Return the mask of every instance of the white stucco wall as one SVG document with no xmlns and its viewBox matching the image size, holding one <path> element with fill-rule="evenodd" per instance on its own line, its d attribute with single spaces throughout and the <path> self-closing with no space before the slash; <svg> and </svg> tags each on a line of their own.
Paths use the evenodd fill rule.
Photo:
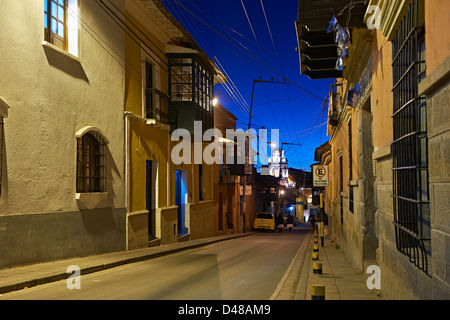
<svg viewBox="0 0 450 320">
<path fill-rule="evenodd" d="M 70 31 L 70 35 L 78 34 L 77 48 L 71 47 L 71 51 L 75 56 L 62 52 L 50 44 L 44 44 L 44 0 L 21 1 L 13 0 L 2 0 L 0 4 L 0 97 L 8 106 L 8 117 L 5 121 L 5 155 L 2 193 L 0 197 L 0 238 L 3 242 L 0 254 L 0 267 L 16 263 L 27 263 L 25 256 L 15 259 L 13 252 L 38 236 L 42 243 L 33 242 L 32 246 L 45 246 L 45 236 L 49 242 L 56 240 L 50 235 L 43 235 L 38 227 L 42 221 L 46 220 L 46 227 L 60 233 L 62 243 L 55 252 L 46 252 L 30 260 L 38 260 L 120 249 L 125 243 L 124 221 L 120 212 L 125 211 L 124 172 L 124 70 L 123 66 L 124 32 L 94 0 L 78 0 L 79 15 L 72 19 L 75 30 Z M 107 195 L 95 203 L 87 205 L 76 198 L 76 132 L 88 125 L 100 129 L 109 141 L 107 152 Z M 32 222 L 28 228 L 17 227 L 14 217 L 20 217 Z M 60 215 L 48 220 L 41 217 L 49 214 Z M 67 252 L 67 240 L 76 252 Z M 122 0 L 114 0 L 118 7 L 123 9 Z M 102 217 L 97 224 L 96 213 Z M 109 226 L 105 219 L 112 222 Z"/>
</svg>

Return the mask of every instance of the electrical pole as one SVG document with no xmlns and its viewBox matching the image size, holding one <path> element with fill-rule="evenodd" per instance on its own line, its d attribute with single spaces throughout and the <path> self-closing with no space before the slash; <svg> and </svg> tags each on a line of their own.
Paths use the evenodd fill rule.
<svg viewBox="0 0 450 320">
<path fill-rule="evenodd" d="M 252 94 L 251 99 L 249 116 L 248 129 L 247 134 L 245 138 L 246 143 L 245 144 L 245 148 L 244 153 L 246 159 L 248 155 L 249 157 L 250 145 L 249 137 L 248 135 L 251 128 L 252 111 L 253 107 L 253 103 L 255 84 L 258 83 L 275 83 L 280 84 L 289 85 L 289 83 L 283 82 L 274 81 L 260 80 L 253 80 Z M 244 173 L 243 177 L 244 181 L 243 186 L 243 232 L 246 233 L 246 198 L 247 175 L 245 174 L 246 164 L 247 166 L 247 161 L 245 161 L 244 169 Z M 248 147 L 248 154 L 247 151 L 247 145 Z"/>
</svg>

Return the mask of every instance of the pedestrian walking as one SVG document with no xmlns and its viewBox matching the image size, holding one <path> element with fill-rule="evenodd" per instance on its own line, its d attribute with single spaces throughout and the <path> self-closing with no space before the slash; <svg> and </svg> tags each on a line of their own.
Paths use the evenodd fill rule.
<svg viewBox="0 0 450 320">
<path fill-rule="evenodd" d="M 292 231 L 294 220 L 294 218 L 292 214 L 289 214 L 287 217 L 287 226 L 289 230 L 289 232 L 293 232 Z"/>
<path fill-rule="evenodd" d="M 276 218 L 276 222 L 277 226 L 279 232 L 282 232 L 283 230 L 283 218 L 281 214 L 278 214 Z"/>
</svg>

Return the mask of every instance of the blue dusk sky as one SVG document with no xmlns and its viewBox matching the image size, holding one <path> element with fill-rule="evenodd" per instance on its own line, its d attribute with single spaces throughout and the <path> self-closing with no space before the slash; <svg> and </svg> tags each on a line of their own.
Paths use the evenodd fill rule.
<svg viewBox="0 0 450 320">
<path fill-rule="evenodd" d="M 238 118 L 237 127 L 247 130 L 251 103 L 253 80 L 273 81 L 278 83 L 256 83 L 254 93 L 251 125 L 253 129 L 279 129 L 280 137 L 280 144 L 284 143 L 285 154 L 291 168 L 310 170 L 310 165 L 314 163 L 314 149 L 329 140 L 326 134 L 326 127 L 328 106 L 323 101 L 327 96 L 334 79 L 322 80 L 312 80 L 300 74 L 299 54 L 296 50 L 297 44 L 297 37 L 294 23 L 298 15 L 298 0 L 161 0 L 165 7 L 178 20 L 222 71 L 226 74 L 230 81 L 224 85 L 220 84 L 215 86 L 215 93 L 219 98 L 221 104 Z"/>
</svg>

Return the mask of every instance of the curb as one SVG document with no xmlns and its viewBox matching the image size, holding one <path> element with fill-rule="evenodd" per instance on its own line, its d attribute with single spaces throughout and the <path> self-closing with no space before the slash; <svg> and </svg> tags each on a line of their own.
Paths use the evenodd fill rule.
<svg viewBox="0 0 450 320">
<path fill-rule="evenodd" d="M 295 298 L 295 300 L 307 300 L 306 297 L 308 289 L 307 285 L 308 285 L 309 272 L 311 268 L 313 262 L 311 258 L 308 258 L 308 252 L 312 252 L 313 242 L 314 237 L 312 237 L 309 242 L 306 249 L 306 252 L 303 264 L 299 281 L 297 287 Z"/>
</svg>

